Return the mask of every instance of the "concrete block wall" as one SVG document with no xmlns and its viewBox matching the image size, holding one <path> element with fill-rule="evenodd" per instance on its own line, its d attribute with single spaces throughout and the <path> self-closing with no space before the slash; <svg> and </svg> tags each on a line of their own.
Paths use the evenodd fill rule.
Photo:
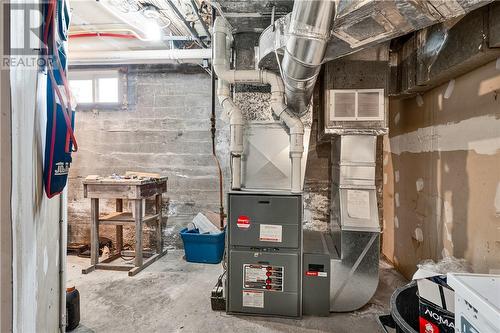
<svg viewBox="0 0 500 333">
<path fill-rule="evenodd" d="M 205 210 L 218 211 L 219 200 L 218 187 L 218 174 L 212 152 L 210 126 L 211 103 L 210 76 L 199 66 L 185 64 L 164 66 L 138 66 L 128 67 L 122 77 L 126 93 L 126 103 L 122 110 L 110 110 L 100 109 L 76 112 L 76 134 L 80 148 L 75 154 L 70 173 L 69 188 L 69 242 L 89 243 L 90 233 L 90 199 L 84 199 L 82 181 L 87 175 L 94 174 L 105 176 L 115 173 L 122 174 L 129 170 L 160 173 L 169 177 L 168 192 L 163 199 L 169 202 L 163 207 L 164 223 L 164 240 L 166 245 L 182 246 L 178 233 L 199 212 Z M 229 185 L 228 139 L 228 126 L 219 120 L 221 110 L 217 101 L 216 106 L 218 123 L 217 134 L 217 149 L 223 170 L 226 189 Z M 134 228 L 124 228 L 125 243 L 133 244 Z M 101 235 L 114 240 L 114 228 L 101 226 Z M 101 211 L 111 211 L 115 209 L 113 201 L 101 202 Z M 145 232 L 144 243 L 152 247 L 154 238 L 151 232 Z"/>
</svg>

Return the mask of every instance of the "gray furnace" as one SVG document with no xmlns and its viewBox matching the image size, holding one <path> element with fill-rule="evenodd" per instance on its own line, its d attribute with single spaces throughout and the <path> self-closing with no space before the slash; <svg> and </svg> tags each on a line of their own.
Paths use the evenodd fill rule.
<svg viewBox="0 0 500 333">
<path fill-rule="evenodd" d="M 226 286 L 227 304 L 227 312 L 266 315 L 297 317 L 301 316 L 301 293 L 302 199 L 301 195 L 277 192 L 262 193 L 258 192 L 231 192 L 228 197 L 229 211 L 227 248 L 228 262 Z"/>
</svg>

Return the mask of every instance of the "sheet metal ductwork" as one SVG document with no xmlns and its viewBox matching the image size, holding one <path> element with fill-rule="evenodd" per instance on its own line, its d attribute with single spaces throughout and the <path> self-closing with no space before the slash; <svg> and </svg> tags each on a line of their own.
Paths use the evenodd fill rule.
<svg viewBox="0 0 500 333">
<path fill-rule="evenodd" d="M 306 112 L 321 64 L 355 52 L 359 50 L 406 34 L 442 22 L 462 16 L 473 10 L 492 2 L 494 0 L 429 0 L 425 1 L 399 0 L 384 1 L 376 0 L 355 1 L 349 0 L 333 0 L 302 1 L 295 1 L 292 13 L 279 19 L 262 33 L 259 42 L 259 52 L 257 56 L 260 66 L 265 67 L 275 62 L 276 57 L 275 52 L 283 53 L 282 74 L 286 89 L 287 103 L 295 113 L 300 115 Z"/>
<path fill-rule="evenodd" d="M 243 151 L 243 119 L 240 111 L 229 96 L 229 84 L 240 83 L 269 84 L 271 88 L 271 108 L 276 117 L 287 127 L 290 138 L 291 181 L 291 193 L 298 193 L 302 192 L 301 171 L 301 161 L 304 148 L 303 143 L 304 127 L 301 120 L 285 105 L 285 89 L 280 76 L 272 72 L 264 70 L 231 70 L 229 63 L 229 48 L 232 42 L 232 36 L 223 18 L 219 17 L 214 22 L 213 42 L 214 46 L 213 66 L 219 80 L 218 96 L 221 104 L 230 117 L 231 143 L 231 155 L 233 168 L 232 189 L 241 189 L 241 155 Z"/>
<path fill-rule="evenodd" d="M 288 31 L 289 36 L 285 47 L 282 65 L 282 73 L 285 84 L 287 100 L 287 104 L 291 107 L 296 114 L 303 115 L 307 110 L 314 86 L 321 67 L 328 41 L 330 37 L 331 25 L 335 10 L 335 1 L 331 0 L 321 1 L 295 1 Z"/>
</svg>

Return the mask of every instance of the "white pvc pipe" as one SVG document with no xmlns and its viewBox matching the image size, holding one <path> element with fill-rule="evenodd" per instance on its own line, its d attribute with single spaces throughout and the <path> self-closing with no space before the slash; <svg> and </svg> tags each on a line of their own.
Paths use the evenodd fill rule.
<svg viewBox="0 0 500 333">
<path fill-rule="evenodd" d="M 269 84 L 271 87 L 271 107 L 275 115 L 289 128 L 290 136 L 291 179 L 291 192 L 298 193 L 302 191 L 301 180 L 301 160 L 303 152 L 303 142 L 304 128 L 300 118 L 293 114 L 289 109 L 284 102 L 284 85 L 282 79 L 274 73 L 263 70 L 230 70 L 228 58 L 228 38 L 231 34 L 228 29 L 224 20 L 219 17 L 215 20 L 213 33 L 214 53 L 213 64 L 214 70 L 220 80 L 230 83 L 254 83 Z M 233 103 L 228 95 L 226 99 L 226 90 L 222 87 L 219 91 L 219 99 L 224 108 L 225 103 Z M 232 140 L 242 139 L 243 134 L 241 129 L 241 134 L 230 135 Z M 233 163 L 233 175 L 234 173 L 234 165 L 237 163 Z M 241 111 L 238 110 L 241 117 Z"/>
<path fill-rule="evenodd" d="M 230 98 L 229 84 L 225 81 L 219 78 L 217 92 L 219 101 L 224 110 L 228 114 L 230 125 L 230 148 L 232 171 L 232 177 L 231 188 L 235 190 L 241 189 L 241 155 L 243 152 L 243 124 L 244 124 L 241 110 L 235 105 L 234 101 Z"/>
<path fill-rule="evenodd" d="M 98 64 L 134 64 L 157 63 L 166 63 L 179 60 L 186 62 L 192 62 L 199 63 L 204 59 L 211 59 L 212 55 L 210 49 L 170 49 L 166 50 L 147 50 L 125 51 L 99 51 L 77 52 L 70 52 L 69 61 L 71 65 Z"/>
<path fill-rule="evenodd" d="M 241 189 L 241 155 L 237 156 L 231 156 L 232 160 L 232 188 L 233 190 L 237 190 Z"/>
</svg>

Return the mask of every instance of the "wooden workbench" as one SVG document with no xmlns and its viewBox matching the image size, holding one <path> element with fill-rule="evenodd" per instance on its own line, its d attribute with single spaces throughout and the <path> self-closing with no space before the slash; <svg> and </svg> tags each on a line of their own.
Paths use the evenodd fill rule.
<svg viewBox="0 0 500 333">
<path fill-rule="evenodd" d="M 84 190 L 84 198 L 91 198 L 91 265 L 81 272 L 85 274 L 89 273 L 96 269 L 128 271 L 128 276 L 133 276 L 158 259 L 167 252 L 163 251 L 162 230 L 162 193 L 167 192 L 167 177 L 135 179 L 123 179 L 103 178 L 87 179 L 83 180 Z M 116 225 L 116 251 L 103 261 L 99 262 L 99 225 Z M 112 262 L 121 257 L 123 245 L 123 225 L 135 225 L 135 237 L 134 266 L 123 264 L 113 264 Z M 157 220 L 156 235 L 156 253 L 143 253 L 142 239 L 143 229 L 143 223 Z M 116 199 L 116 212 L 103 216 L 99 214 L 99 199 Z M 155 202 L 155 215 L 143 215 L 143 209 L 142 200 L 154 196 Z M 123 212 L 123 199 L 133 200 L 134 214 L 130 212 Z"/>
</svg>

